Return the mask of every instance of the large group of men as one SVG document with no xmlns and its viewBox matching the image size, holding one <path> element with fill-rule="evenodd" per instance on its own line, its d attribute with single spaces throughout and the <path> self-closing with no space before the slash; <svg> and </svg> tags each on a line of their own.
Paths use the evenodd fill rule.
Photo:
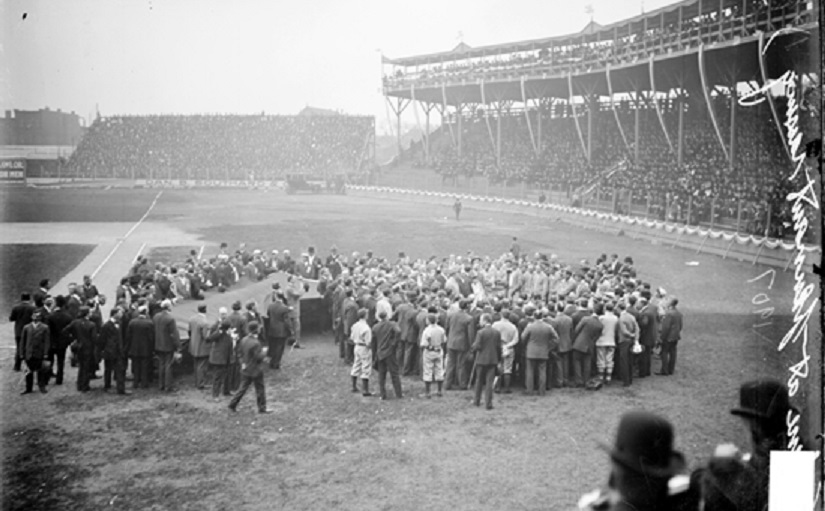
<svg viewBox="0 0 825 511">
<path fill-rule="evenodd" d="M 494 392 L 511 393 L 513 385 L 522 384 L 526 393 L 543 395 L 552 388 L 573 387 L 595 389 L 612 382 L 614 373 L 624 386 L 651 374 L 651 352 L 659 352 L 661 375 L 673 375 L 682 325 L 677 299 L 639 278 L 631 258 L 601 255 L 594 263 L 563 264 L 553 255 L 524 255 L 515 237 L 509 251 L 494 259 L 473 254 L 413 260 L 401 252 L 393 261 L 368 252 L 342 256 L 334 246 L 323 261 L 311 246 L 298 262 L 277 253 L 247 252 L 244 247 L 229 255 L 224 245 L 214 262 L 238 261 L 244 269 L 216 287 L 230 286 L 247 276 L 256 281 L 271 273 L 286 272 L 286 283 L 274 282 L 259 311 L 255 300 L 219 308 L 217 320 L 208 319 L 206 303 L 197 303 L 197 313 L 187 321 L 188 346 L 171 311 L 178 300 L 202 297 L 192 287 L 161 284 L 172 272 L 162 264 L 147 271 L 148 261 L 140 257 L 116 293 L 116 304 L 103 319 L 106 300 L 87 275 L 81 285 L 71 284 L 66 295 L 50 296 L 48 280 L 43 280 L 35 294 L 26 293 L 11 312 L 16 344 L 15 371 L 27 366 L 24 394 L 33 392 L 35 381 L 44 394 L 51 378 L 62 385 L 67 350 L 77 366 L 77 391 L 87 392 L 103 361 L 103 387 L 126 395 L 127 365 L 131 359 L 132 389 L 149 388 L 155 358 L 159 390 L 174 391 L 172 368 L 186 349 L 193 358 L 195 387 L 209 390 L 216 401 L 229 398 L 228 408 L 235 412 L 248 388 L 255 387 L 257 411 L 268 414 L 263 377 L 265 366 L 279 370 L 286 345 L 301 346 L 300 301 L 312 282 L 328 307 L 323 326 L 332 331 L 341 361 L 351 366 L 352 390 L 371 397 L 369 382 L 374 369 L 378 372 L 378 394 L 387 400 L 386 381 L 388 373 L 397 398 L 403 395 L 401 376 L 420 377 L 424 383 L 423 398 L 442 397 L 444 391 L 475 388 L 473 404 L 491 409 Z M 673 448 L 674 428 L 667 419 L 641 410 L 621 417 L 614 446 L 604 446 L 612 462 L 607 487 L 583 496 L 578 506 L 584 510 L 669 509 L 762 509 L 766 500 L 770 450 L 788 447 L 784 418 L 791 409 L 787 387 L 770 379 L 745 383 L 740 390 L 740 405 L 731 412 L 743 418 L 753 440 L 753 452 L 745 455 L 732 445 L 720 445 L 707 464 L 688 474 L 684 456 Z M 187 270 L 201 266 L 193 254 Z"/>
</svg>

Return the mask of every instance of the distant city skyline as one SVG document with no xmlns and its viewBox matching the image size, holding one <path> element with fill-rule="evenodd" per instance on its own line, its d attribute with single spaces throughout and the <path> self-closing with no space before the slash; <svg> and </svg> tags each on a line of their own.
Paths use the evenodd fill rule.
<svg viewBox="0 0 825 511">
<path fill-rule="evenodd" d="M 421 0 L 413 4 L 379 0 L 298 2 L 190 0 L 156 2 L 85 0 L 50 2 L 43 0 L 7 0 L 0 5 L 0 110 L 35 110 L 46 107 L 75 112 L 88 121 L 98 109 L 104 115 L 193 114 L 297 114 L 304 106 L 375 116 L 379 133 L 385 132 L 391 116 L 381 94 L 381 56 L 395 58 L 450 50 L 462 41 L 473 47 L 573 33 L 583 29 L 592 18 L 600 24 L 613 23 L 642 13 L 640 0 L 497 0 L 455 1 Z M 671 0 L 645 0 L 644 9 L 650 11 L 675 2 Z M 411 112 L 401 123 L 408 127 L 417 125 Z"/>
</svg>

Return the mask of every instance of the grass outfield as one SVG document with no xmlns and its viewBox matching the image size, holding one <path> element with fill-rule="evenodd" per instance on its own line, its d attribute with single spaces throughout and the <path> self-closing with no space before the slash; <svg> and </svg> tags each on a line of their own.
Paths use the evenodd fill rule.
<svg viewBox="0 0 825 511">
<path fill-rule="evenodd" d="M 518 236 L 524 250 L 554 252 L 565 262 L 593 258 L 603 252 L 634 256 L 642 278 L 678 296 L 686 320 L 675 376 L 637 380 L 628 390 L 614 385 L 602 391 L 560 390 L 543 397 L 496 396 L 492 412 L 470 406 L 468 392 L 448 392 L 443 399 L 421 400 L 422 382 L 404 377 L 405 400 L 384 402 L 349 393 L 349 368 L 340 363 L 329 336 L 308 338 L 305 349 L 287 354 L 282 371 L 265 375 L 271 415 L 259 417 L 254 411 L 252 394 L 245 397 L 237 416 L 192 387 L 191 377 L 184 377 L 178 395 L 162 396 L 152 389 L 123 399 L 98 390 L 82 395 L 73 391 L 74 370 L 69 370 L 69 385 L 51 388 L 49 395 L 18 396 L 14 390 L 20 376 L 3 368 L 3 408 L 22 412 L 3 416 L 4 509 L 365 509 L 572 509 L 581 494 L 606 482 L 608 459 L 596 442 L 611 442 L 619 416 L 628 409 L 645 408 L 668 416 L 676 426 L 676 443 L 694 467 L 721 441 L 748 446 L 744 429 L 730 413 L 741 381 L 763 374 L 785 378 L 788 358 L 776 354 L 776 344 L 788 327 L 793 281 L 780 270 L 770 291 L 762 282 L 747 282 L 767 269 L 647 243 L 522 216 L 463 210 L 461 222 L 452 220 L 449 200 L 440 209 L 404 201 L 351 196 L 289 195 L 240 191 L 165 191 L 148 221 L 172 221 L 177 228 L 199 235 L 210 251 L 222 241 L 254 248 L 301 251 L 312 243 L 323 257 L 333 243 L 345 252 L 370 250 L 390 257 L 402 250 L 415 257 L 467 252 L 496 255 L 509 247 L 512 236 Z M 763 290 L 776 308 L 770 325 L 755 332 L 754 297 Z M 152 253 L 174 259 L 195 246 Z M 211 294 L 210 313 L 222 301 Z M 112 199 L 127 194 L 111 189 Z"/>
<path fill-rule="evenodd" d="M 68 244 L 0 244 L 0 303 L 0 309 L 6 317 L 11 308 L 18 300 L 22 292 L 35 292 L 41 279 L 48 277 L 53 285 L 88 255 L 95 246 L 90 245 Z"/>
<path fill-rule="evenodd" d="M 146 189 L 117 189 L 107 190 L 100 188 L 83 189 L 79 188 L 57 189 L 13 188 L 0 188 L 0 222 L 81 222 L 85 221 L 108 222 L 121 222 L 136 221 L 143 215 L 158 191 Z"/>
</svg>

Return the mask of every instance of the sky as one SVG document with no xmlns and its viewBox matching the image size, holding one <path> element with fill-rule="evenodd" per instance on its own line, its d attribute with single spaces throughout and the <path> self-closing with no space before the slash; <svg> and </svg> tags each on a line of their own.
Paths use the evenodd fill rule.
<svg viewBox="0 0 825 511">
<path fill-rule="evenodd" d="M 363 115 L 375 115 L 379 127 L 387 122 L 389 113 L 381 93 L 381 54 L 394 58 L 449 50 L 462 41 L 472 47 L 579 32 L 591 20 L 586 7 L 592 6 L 594 20 L 604 25 L 670 4 L 675 0 L 419 0 L 402 2 L 393 0 L 143 0 L 0 0 L 0 110 L 63 109 L 90 120 L 97 110 L 103 115 L 155 114 L 258 113 L 293 115 L 307 105 Z"/>
</svg>

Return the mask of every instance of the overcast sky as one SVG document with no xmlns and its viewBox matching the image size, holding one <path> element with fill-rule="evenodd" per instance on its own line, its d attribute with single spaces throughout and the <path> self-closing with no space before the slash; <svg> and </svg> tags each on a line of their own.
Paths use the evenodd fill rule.
<svg viewBox="0 0 825 511">
<path fill-rule="evenodd" d="M 585 7 L 592 4 L 596 21 L 605 25 L 641 13 L 644 4 L 639 0 L 420 0 L 399 2 L 388 0 L 312 0 L 287 2 L 276 0 L 170 0 L 140 1 L 110 0 L 0 0 L 0 42 L 0 107 L 4 109 L 62 108 L 90 118 L 98 104 L 101 114 L 200 113 L 271 113 L 294 114 L 307 105 L 376 116 L 380 125 L 386 123 L 387 113 L 380 91 L 380 52 L 391 58 L 449 50 L 460 41 L 476 46 L 579 32 L 590 20 Z M 644 9 L 649 11 L 674 2 L 670 0 L 645 0 Z"/>
</svg>

